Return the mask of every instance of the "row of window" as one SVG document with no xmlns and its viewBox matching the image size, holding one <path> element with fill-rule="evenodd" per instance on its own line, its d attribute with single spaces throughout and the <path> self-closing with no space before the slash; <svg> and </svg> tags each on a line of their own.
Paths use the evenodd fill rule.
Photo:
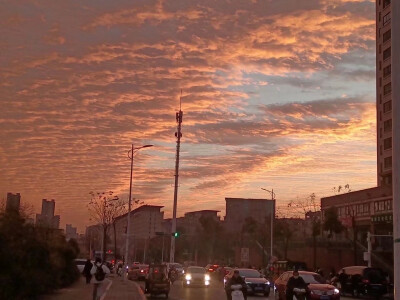
<svg viewBox="0 0 400 300">
<path fill-rule="evenodd" d="M 361 203 L 363 204 L 352 205 L 348 205 L 343 207 L 339 207 L 338 210 L 338 216 L 340 217 L 353 216 L 362 216 L 369 215 L 371 214 L 370 207 L 370 203 Z M 373 203 L 374 207 L 374 213 L 379 212 L 387 212 L 392 211 L 393 206 L 392 201 L 393 200 L 379 200 L 381 201 L 376 201 Z"/>
<path fill-rule="evenodd" d="M 391 19 L 391 14 L 390 12 L 386 14 L 383 18 L 383 26 L 384 26 L 390 23 Z"/>
<path fill-rule="evenodd" d="M 384 158 L 384 168 L 387 169 L 391 168 L 392 166 L 392 156 Z"/>
<path fill-rule="evenodd" d="M 384 122 L 384 131 L 385 133 L 393 131 L 392 130 L 392 119 L 390 119 L 385 121 Z"/>
<path fill-rule="evenodd" d="M 392 209 L 392 200 L 383 200 L 379 201 L 375 201 L 374 204 L 374 211 L 376 212 L 391 211 Z"/>
<path fill-rule="evenodd" d="M 383 51 L 383 60 L 389 59 L 391 56 L 391 47 L 387 48 L 387 49 Z"/>
<path fill-rule="evenodd" d="M 392 92 L 392 87 L 391 82 L 389 83 L 385 85 L 384 84 L 383 92 L 384 96 L 387 95 Z"/>
</svg>

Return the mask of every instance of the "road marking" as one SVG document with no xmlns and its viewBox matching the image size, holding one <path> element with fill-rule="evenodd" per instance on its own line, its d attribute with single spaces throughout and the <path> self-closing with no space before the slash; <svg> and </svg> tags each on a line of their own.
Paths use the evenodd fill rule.
<svg viewBox="0 0 400 300">
<path fill-rule="evenodd" d="M 113 280 L 105 279 L 109 281 L 109 283 L 100 299 L 100 300 L 104 300 L 108 291 L 110 288 L 113 282 L 111 281 Z"/>
</svg>

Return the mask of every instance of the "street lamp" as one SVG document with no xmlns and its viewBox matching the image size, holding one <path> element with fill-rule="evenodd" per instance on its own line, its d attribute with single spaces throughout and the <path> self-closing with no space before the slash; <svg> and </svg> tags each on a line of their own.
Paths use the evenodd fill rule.
<svg viewBox="0 0 400 300">
<path fill-rule="evenodd" d="M 263 190 L 271 194 L 272 199 L 273 203 L 273 209 L 271 213 L 271 223 L 270 227 L 271 227 L 270 231 L 271 241 L 270 257 L 272 258 L 270 258 L 272 261 L 273 253 L 273 223 L 275 208 L 275 195 L 276 195 L 273 190 L 268 190 L 264 188 L 260 188 Z"/>
<path fill-rule="evenodd" d="M 132 185 L 133 162 L 133 155 L 139 150 L 145 148 L 151 147 L 154 145 L 145 145 L 140 147 L 134 148 L 133 143 L 131 146 L 131 150 L 128 151 L 128 157 L 131 161 L 130 176 L 130 183 L 129 198 L 128 202 L 127 227 L 125 257 L 125 271 L 124 269 L 125 274 L 127 274 L 126 269 L 127 271 L 128 263 L 129 246 L 130 230 L 130 221 L 131 205 Z M 128 275 L 124 275 L 124 280 L 126 280 Z"/>
</svg>

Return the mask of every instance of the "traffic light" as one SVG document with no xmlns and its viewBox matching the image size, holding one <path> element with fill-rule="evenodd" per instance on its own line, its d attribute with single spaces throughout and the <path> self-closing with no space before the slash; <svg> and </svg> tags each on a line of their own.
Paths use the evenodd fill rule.
<svg viewBox="0 0 400 300">
<path fill-rule="evenodd" d="M 180 232 L 175 232 L 171 234 L 173 235 L 171 236 L 174 236 L 176 238 L 180 236 Z"/>
</svg>

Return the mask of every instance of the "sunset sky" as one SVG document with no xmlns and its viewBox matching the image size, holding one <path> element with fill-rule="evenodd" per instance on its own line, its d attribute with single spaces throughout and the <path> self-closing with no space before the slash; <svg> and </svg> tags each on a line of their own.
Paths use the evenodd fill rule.
<svg viewBox="0 0 400 300">
<path fill-rule="evenodd" d="M 133 195 L 148 204 L 163 205 L 166 217 L 171 215 L 174 181 L 176 113 L 181 89 L 183 115 L 178 216 L 190 210 L 217 209 L 224 215 L 225 197 L 270 198 L 260 188 L 275 189 L 279 206 L 297 198 L 303 198 L 313 192 L 319 197 L 332 195 L 334 186 L 349 184 L 353 190 L 376 186 L 375 79 L 375 2 L 358 0 L 145 0 L 15 1 L 7 0 L 0 4 L 0 198 L 5 198 L 7 192 L 21 193 L 23 202 L 31 202 L 39 213 L 42 198 L 56 199 L 56 213 L 61 215 L 61 224 L 72 223 L 82 231 L 90 222 L 86 206 L 90 198 L 89 191 L 113 191 L 126 200 L 128 196 L 130 164 L 126 154 L 131 145 L 155 144 L 153 148 L 141 150 L 135 157 Z"/>
</svg>

